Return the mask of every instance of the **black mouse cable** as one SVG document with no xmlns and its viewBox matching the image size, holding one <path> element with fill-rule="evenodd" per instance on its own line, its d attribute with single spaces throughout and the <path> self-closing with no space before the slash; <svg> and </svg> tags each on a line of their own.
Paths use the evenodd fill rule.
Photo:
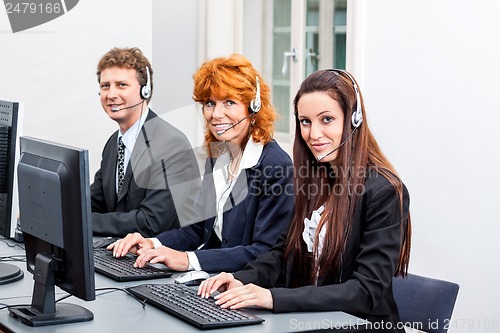
<svg viewBox="0 0 500 333">
<path fill-rule="evenodd" d="M 16 255 L 12 255 L 4 256 L 0 256 L 0 262 L 12 261 L 25 262 L 26 262 L 26 258 L 25 254 L 20 254 Z"/>
<path fill-rule="evenodd" d="M 31 304 L 17 304 L 11 305 L 4 303 L 0 303 L 1 307 L 0 306 L 0 311 L 5 309 L 16 308 L 20 307 L 31 306 Z"/>
<path fill-rule="evenodd" d="M 97 294 L 96 293 L 96 297 L 117 291 L 121 291 L 131 296 L 145 308 L 145 306 L 146 300 L 141 300 L 127 290 L 123 288 L 113 287 L 107 287 L 103 288 L 96 288 L 95 291 L 105 291 L 105 292 Z M 55 301 L 57 303 L 74 295 L 68 294 L 64 296 Z"/>
<path fill-rule="evenodd" d="M 146 302 L 147 301 L 146 299 L 142 300 L 128 291 L 128 290 L 124 288 L 112 287 L 107 287 L 103 288 L 99 288 L 95 289 L 96 293 L 98 291 L 105 291 L 102 293 L 96 294 L 96 296 L 104 295 L 110 293 L 117 291 L 121 291 L 126 293 L 128 295 L 132 296 L 136 301 L 140 303 L 143 308 L 145 308 Z"/>
<path fill-rule="evenodd" d="M 10 248 L 14 248 L 18 247 L 24 251 L 25 249 L 24 247 L 16 243 L 12 244 L 11 245 L 10 239 L 3 236 L 0 236 L 0 241 L 7 245 Z"/>
<path fill-rule="evenodd" d="M 98 291 L 105 291 L 102 293 L 96 294 L 96 297 L 117 291 L 121 291 L 133 297 L 136 301 L 140 303 L 143 309 L 144 309 L 147 301 L 146 299 L 142 300 L 137 297 L 129 292 L 129 291 L 123 288 L 112 287 L 109 287 L 105 288 L 99 288 L 95 289 L 96 293 Z M 6 309 L 21 307 L 29 306 L 32 304 L 17 304 L 11 305 L 4 303 L 0 303 L 0 311 Z M 68 294 L 64 296 L 55 301 L 55 303 L 57 303 L 74 295 Z"/>
<path fill-rule="evenodd" d="M 145 308 L 146 303 L 146 299 L 142 300 L 137 297 L 129 292 L 128 290 L 122 288 L 112 287 L 108 287 L 106 288 L 99 288 L 95 289 L 96 293 L 98 291 L 105 291 L 105 292 L 95 295 L 98 296 L 103 295 L 117 291 L 121 291 L 133 297 L 136 301 L 140 303 L 143 308 Z M 4 303 L 0 303 L 1 307 L 0 306 L 0 311 L 6 309 L 27 306 L 32 305 L 30 304 L 17 304 L 11 305 Z M 70 297 L 74 295 L 68 294 L 64 296 L 55 301 L 57 303 Z"/>
</svg>

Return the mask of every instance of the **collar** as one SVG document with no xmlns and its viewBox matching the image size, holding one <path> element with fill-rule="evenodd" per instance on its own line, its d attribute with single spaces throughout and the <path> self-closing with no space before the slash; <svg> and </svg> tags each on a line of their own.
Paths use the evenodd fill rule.
<svg viewBox="0 0 500 333">
<path fill-rule="evenodd" d="M 262 143 L 255 143 L 252 136 L 250 136 L 243 153 L 242 159 L 240 163 L 240 170 L 244 169 L 248 169 L 256 166 L 262 154 L 264 146 Z"/>
<path fill-rule="evenodd" d="M 121 138 L 124 143 L 126 148 L 131 151 L 132 151 L 136 141 L 139 135 L 141 127 L 143 126 L 147 118 L 149 113 L 149 109 L 146 104 L 146 106 L 145 110 L 141 116 L 126 132 L 122 134 L 121 131 L 118 131 L 117 143 L 120 138 Z"/>
<path fill-rule="evenodd" d="M 237 174 L 239 175 L 241 170 L 248 169 L 253 167 L 257 165 L 259 161 L 263 151 L 264 145 L 260 143 L 255 143 L 252 137 L 250 137 L 244 150 L 241 162 L 240 162 Z M 214 176 L 218 182 L 225 181 L 227 178 L 227 170 L 226 168 L 229 163 L 230 158 L 229 157 L 229 150 L 218 157 L 215 162 L 214 169 L 213 167 Z"/>
</svg>

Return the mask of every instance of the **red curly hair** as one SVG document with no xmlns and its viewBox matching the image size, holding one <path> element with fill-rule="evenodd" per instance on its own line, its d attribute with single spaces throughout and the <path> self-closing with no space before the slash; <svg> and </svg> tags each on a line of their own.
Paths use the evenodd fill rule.
<svg viewBox="0 0 500 333">
<path fill-rule="evenodd" d="M 271 103 L 270 89 L 248 59 L 239 54 L 233 54 L 228 57 L 219 57 L 204 63 L 193 76 L 194 81 L 193 100 L 200 103 L 204 103 L 212 98 L 223 100 L 224 99 L 234 99 L 243 103 L 247 108 L 255 97 L 256 93 L 256 78 L 258 77 L 260 82 L 261 104 L 261 109 L 255 114 L 253 118 L 255 122 L 251 127 L 250 132 L 253 138 L 254 142 L 259 143 L 266 144 L 273 139 L 274 127 L 274 122 L 277 118 L 277 114 Z M 220 141 L 210 131 L 207 125 L 205 135 L 205 142 L 208 152 L 211 157 L 215 156 L 221 153 L 225 148 L 219 145 Z M 215 146 L 219 148 L 214 151 Z"/>
</svg>

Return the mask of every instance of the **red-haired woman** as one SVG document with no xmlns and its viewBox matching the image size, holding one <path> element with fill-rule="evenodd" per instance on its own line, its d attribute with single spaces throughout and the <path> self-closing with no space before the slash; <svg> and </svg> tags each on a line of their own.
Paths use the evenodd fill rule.
<svg viewBox="0 0 500 333">
<path fill-rule="evenodd" d="M 135 264 L 141 268 L 148 262 L 156 263 L 162 262 L 172 269 L 181 271 L 192 270 L 203 270 L 208 272 L 235 271 L 242 269 L 250 261 L 269 250 L 276 242 L 280 234 L 288 229 L 293 213 L 293 166 L 290 158 L 273 139 L 274 124 L 276 114 L 270 100 L 270 89 L 249 61 L 243 56 L 235 54 L 229 57 L 216 58 L 203 64 L 195 74 L 193 99 L 201 104 L 206 124 L 205 145 L 209 156 L 206 163 L 201 193 L 196 201 L 197 222 L 183 227 L 165 232 L 153 238 L 144 238 L 138 233 L 131 234 L 109 246 L 117 257 L 125 255 L 129 251 L 139 254 Z"/>
</svg>

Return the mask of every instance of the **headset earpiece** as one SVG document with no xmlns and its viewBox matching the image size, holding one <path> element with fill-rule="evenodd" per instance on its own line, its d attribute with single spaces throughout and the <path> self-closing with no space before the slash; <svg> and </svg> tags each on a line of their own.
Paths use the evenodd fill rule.
<svg viewBox="0 0 500 333">
<path fill-rule="evenodd" d="M 260 88 L 260 84 L 259 79 L 260 78 L 256 77 L 256 95 L 254 99 L 250 102 L 249 108 L 249 112 L 252 114 L 254 114 L 258 112 L 261 108 Z"/>
<path fill-rule="evenodd" d="M 352 114 L 351 121 L 353 128 L 357 128 L 361 125 L 363 121 L 363 117 L 361 103 L 360 95 L 357 84 L 356 83 L 354 79 L 347 71 L 339 69 L 328 69 L 331 71 L 344 74 L 349 78 L 352 83 L 356 96 L 356 106 Z"/>
<path fill-rule="evenodd" d="M 356 94 L 356 108 L 353 113 L 351 119 L 352 125 L 355 129 L 359 127 L 363 121 L 363 117 L 361 105 L 360 96 L 357 85 L 356 84 L 352 77 L 349 75 L 352 81 Z"/>
<path fill-rule="evenodd" d="M 352 125 L 354 128 L 358 128 L 361 124 L 363 120 L 362 113 L 357 110 L 352 114 L 352 120 L 351 118 L 352 124 Z"/>
<path fill-rule="evenodd" d="M 147 79 L 146 85 L 141 86 L 140 95 L 141 98 L 144 99 L 149 99 L 151 96 L 152 91 L 151 87 L 151 83 L 150 72 L 148 66 L 145 67 L 146 71 Z"/>
</svg>

